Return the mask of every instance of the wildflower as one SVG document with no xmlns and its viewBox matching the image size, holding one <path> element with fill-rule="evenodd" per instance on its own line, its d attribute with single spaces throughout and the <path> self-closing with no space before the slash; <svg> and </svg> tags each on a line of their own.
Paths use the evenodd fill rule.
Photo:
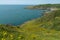
<svg viewBox="0 0 60 40">
<path fill-rule="evenodd" d="M 3 32 L 4 37 L 7 33 L 6 31 L 3 31 Z"/>
<path fill-rule="evenodd" d="M 13 39 L 13 35 L 11 34 L 10 33 L 10 38 Z"/>
<path fill-rule="evenodd" d="M 23 35 L 19 35 L 18 38 L 19 39 L 24 39 L 24 36 Z"/>
</svg>

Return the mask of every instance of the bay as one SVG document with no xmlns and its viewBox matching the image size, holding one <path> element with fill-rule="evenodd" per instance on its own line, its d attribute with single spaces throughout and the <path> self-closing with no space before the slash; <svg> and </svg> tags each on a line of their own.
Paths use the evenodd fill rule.
<svg viewBox="0 0 60 40">
<path fill-rule="evenodd" d="M 31 5 L 0 5 L 0 24 L 9 24 L 16 25 L 20 25 L 27 21 L 38 18 L 39 16 L 40 18 L 43 12 L 44 11 L 35 9 L 34 10 L 28 9 L 23 9 L 26 7 Z"/>
</svg>

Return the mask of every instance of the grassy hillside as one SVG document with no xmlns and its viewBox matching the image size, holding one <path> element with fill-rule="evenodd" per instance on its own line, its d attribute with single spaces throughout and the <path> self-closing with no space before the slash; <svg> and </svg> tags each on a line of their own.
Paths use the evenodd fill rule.
<svg viewBox="0 0 60 40">
<path fill-rule="evenodd" d="M 19 26 L 14 26 L 6 24 L 6 25 L 1 24 L 0 27 L 0 40 L 60 40 L 60 10 L 58 10 L 50 12 L 46 13 L 48 12 L 44 13 L 44 15 L 39 18 L 31 20 L 31 21 L 26 22 L 23 24 Z"/>
<path fill-rule="evenodd" d="M 54 11 L 49 13 L 45 13 L 41 18 L 37 18 L 38 19 L 32 20 L 32 21 L 29 21 L 24 24 L 20 27 L 28 33 L 29 36 L 28 38 L 30 38 L 30 40 L 33 40 L 35 38 L 35 40 L 60 40 L 60 35 L 59 35 L 60 34 L 60 10 L 57 11 Z M 31 35 L 34 37 L 30 38 Z M 34 35 L 34 36 L 33 35 Z"/>
<path fill-rule="evenodd" d="M 42 4 L 42 5 L 30 6 L 29 6 L 25 8 L 32 9 L 42 9 L 46 10 L 48 8 L 56 8 L 60 9 L 60 4 Z"/>
<path fill-rule="evenodd" d="M 38 5 L 33 7 L 40 7 L 38 8 L 42 7 L 46 8 L 53 7 L 60 8 L 60 4 L 41 4 L 43 5 Z"/>
</svg>

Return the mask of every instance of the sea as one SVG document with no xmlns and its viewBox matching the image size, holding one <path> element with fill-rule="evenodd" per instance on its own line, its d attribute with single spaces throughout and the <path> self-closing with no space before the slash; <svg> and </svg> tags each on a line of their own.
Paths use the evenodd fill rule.
<svg viewBox="0 0 60 40">
<path fill-rule="evenodd" d="M 19 25 L 23 24 L 23 23 L 37 18 L 42 16 L 42 15 L 44 11 L 43 10 L 33 9 L 26 9 L 24 8 L 31 5 L 0 5 L 0 24 L 8 24 L 15 25 Z"/>
</svg>

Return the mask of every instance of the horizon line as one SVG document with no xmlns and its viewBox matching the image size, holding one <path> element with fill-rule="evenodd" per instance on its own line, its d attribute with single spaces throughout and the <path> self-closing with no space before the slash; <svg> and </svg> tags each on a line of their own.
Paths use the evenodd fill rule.
<svg viewBox="0 0 60 40">
<path fill-rule="evenodd" d="M 60 3 L 42 3 L 40 4 L 0 4 L 1 5 L 36 5 L 47 4 L 60 4 Z"/>
</svg>

